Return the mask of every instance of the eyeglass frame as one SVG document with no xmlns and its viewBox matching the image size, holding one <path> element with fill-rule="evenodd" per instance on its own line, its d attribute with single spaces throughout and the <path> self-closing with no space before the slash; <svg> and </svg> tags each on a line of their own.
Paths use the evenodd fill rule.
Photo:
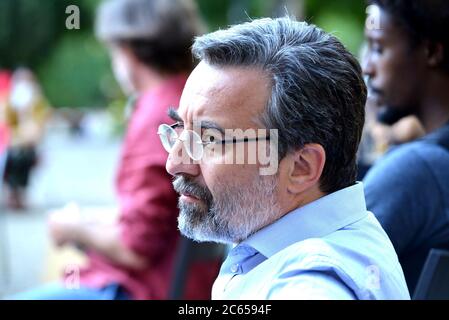
<svg viewBox="0 0 449 320">
<path fill-rule="evenodd" d="M 160 132 L 161 127 L 165 126 L 169 128 L 175 132 L 177 136 L 175 140 L 181 141 L 189 156 L 192 160 L 197 161 L 201 160 L 204 155 L 204 146 L 212 144 L 219 144 L 223 145 L 241 143 L 263 141 L 270 141 L 271 138 L 269 134 L 264 137 L 260 137 L 250 138 L 246 137 L 242 139 L 238 139 L 234 136 L 232 140 L 226 140 L 226 139 L 218 141 L 203 141 L 201 136 L 196 132 L 192 130 L 185 129 L 179 134 L 174 130 L 178 127 L 183 126 L 179 121 L 171 125 L 166 124 L 162 124 L 159 126 L 157 134 L 159 135 L 163 146 L 165 150 L 170 154 L 172 150 L 168 150 L 166 149 L 161 137 L 164 133 Z M 194 159 L 191 154 L 190 148 L 186 144 L 187 139 L 182 139 L 181 137 L 184 131 L 191 132 L 195 134 L 200 138 L 201 142 L 202 151 L 202 155 L 200 159 Z"/>
</svg>

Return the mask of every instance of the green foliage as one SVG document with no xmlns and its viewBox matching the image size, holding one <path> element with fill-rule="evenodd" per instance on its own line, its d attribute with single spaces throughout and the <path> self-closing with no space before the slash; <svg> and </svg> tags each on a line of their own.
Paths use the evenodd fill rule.
<svg viewBox="0 0 449 320">
<path fill-rule="evenodd" d="M 42 66 L 38 70 L 38 75 L 42 82 L 46 94 L 54 106 L 79 107 L 84 107 L 105 106 L 108 100 L 119 95 L 119 91 L 113 79 L 110 69 L 109 59 L 106 50 L 92 37 L 87 37 L 82 34 L 75 33 L 64 38 Z"/>
<path fill-rule="evenodd" d="M 366 17 L 365 12 L 365 1 L 361 0 L 329 1 L 321 0 L 306 0 L 305 4 L 306 20 L 315 24 L 327 31 L 332 33 L 342 41 L 353 54 L 358 55 L 363 39 L 363 28 Z"/>
<path fill-rule="evenodd" d="M 256 18 L 270 15 L 272 9 L 275 3 L 275 0 L 197 0 L 197 3 L 203 18 L 208 26 L 210 31 L 216 30 L 220 28 L 226 28 L 228 25 L 248 21 L 249 18 Z"/>
<path fill-rule="evenodd" d="M 67 0 L 47 0 L 43 1 L 31 0 L 0 0 L 0 67 L 7 68 L 14 68 L 21 65 L 29 66 L 33 68 L 38 66 L 46 59 L 48 54 L 52 51 L 60 38 L 68 32 L 65 26 L 65 21 L 67 16 L 65 12 L 67 6 L 73 3 L 73 1 Z M 83 4 L 89 0 L 78 0 L 76 4 L 79 6 L 82 16 L 84 15 L 86 6 Z M 91 22 L 88 18 L 82 21 L 82 28 L 86 28 Z"/>
<path fill-rule="evenodd" d="M 340 1 L 318 0 L 304 0 L 304 5 L 305 19 L 309 22 L 316 24 L 325 30 L 334 34 L 346 45 L 351 52 L 357 55 L 363 39 L 363 26 L 365 18 L 365 1 L 361 0 L 348 0 Z M 269 0 L 197 0 L 200 9 L 206 22 L 209 26 L 210 30 L 226 27 L 229 23 L 236 23 L 248 20 L 248 17 L 255 18 L 265 16 L 271 16 L 276 5 L 282 6 L 283 1 Z"/>
<path fill-rule="evenodd" d="M 117 88 L 110 72 L 109 60 L 105 50 L 95 39 L 93 35 L 93 25 L 95 9 L 101 0 L 0 0 L 0 68 L 8 68 L 13 69 L 19 66 L 26 66 L 36 71 L 49 101 L 55 106 L 81 107 L 86 106 L 104 106 L 111 97 L 117 96 Z M 80 10 L 80 30 L 67 30 L 66 25 L 66 20 L 68 16 L 65 9 L 70 5 L 76 5 Z"/>
<path fill-rule="evenodd" d="M 197 3 L 200 10 L 203 18 L 210 30 L 215 30 L 221 27 L 225 27 L 228 23 L 227 14 L 229 8 L 230 0 L 197 0 Z"/>
</svg>

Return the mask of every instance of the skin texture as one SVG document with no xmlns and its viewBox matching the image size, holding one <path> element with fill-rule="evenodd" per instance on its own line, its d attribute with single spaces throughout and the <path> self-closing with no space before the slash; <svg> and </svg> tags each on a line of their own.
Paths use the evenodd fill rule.
<svg viewBox="0 0 449 320">
<path fill-rule="evenodd" d="M 224 242 L 240 242 L 247 236 L 270 224 L 294 209 L 315 200 L 323 195 L 319 189 L 319 179 L 322 173 L 325 161 L 325 153 L 322 146 L 314 144 L 307 145 L 302 149 L 291 153 L 281 160 L 277 175 L 268 177 L 259 177 L 259 164 L 220 164 L 203 161 L 194 163 L 186 158 L 182 163 L 173 160 L 173 155 L 182 152 L 182 143 L 177 143 L 169 156 L 166 167 L 168 172 L 177 178 L 184 177 L 195 184 L 207 189 L 215 200 L 225 197 L 232 199 L 233 194 L 255 189 L 253 184 L 267 182 L 267 179 L 274 179 L 275 189 L 274 199 L 275 205 L 263 213 L 252 211 L 251 203 L 266 200 L 261 195 L 252 193 L 248 196 L 247 207 L 241 208 L 241 212 L 231 217 L 223 216 L 219 218 L 236 230 L 245 228 L 249 218 L 244 215 L 254 215 L 254 219 L 259 219 L 260 223 L 253 222 L 251 231 L 233 233 L 242 235 L 238 238 L 220 239 Z M 264 129 L 259 120 L 271 94 L 271 81 L 263 71 L 254 68 L 234 67 L 219 67 L 209 65 L 205 62 L 201 62 L 190 76 L 182 96 L 178 114 L 186 129 L 193 129 L 192 123 L 206 120 L 217 124 L 224 129 Z M 203 207 L 207 204 L 200 198 L 194 198 L 181 194 L 180 204 Z M 201 209 L 188 214 L 201 214 Z M 209 236 L 202 235 L 201 240 L 206 240 Z M 201 220 L 195 220 L 197 224 Z"/>
<path fill-rule="evenodd" d="M 423 125 L 426 132 L 430 132 L 440 127 L 449 120 L 449 93 L 447 89 L 449 84 L 448 74 L 440 68 L 443 56 L 443 46 L 439 43 L 432 43 L 426 40 L 422 41 L 417 44 L 412 45 L 407 32 L 396 21 L 390 14 L 377 6 L 377 10 L 373 10 L 370 19 L 375 19 L 380 22 L 380 28 L 366 28 L 365 33 L 368 44 L 368 51 L 363 66 L 364 72 L 369 78 L 368 83 L 377 105 L 384 106 L 386 105 L 395 110 L 416 115 Z"/>
</svg>

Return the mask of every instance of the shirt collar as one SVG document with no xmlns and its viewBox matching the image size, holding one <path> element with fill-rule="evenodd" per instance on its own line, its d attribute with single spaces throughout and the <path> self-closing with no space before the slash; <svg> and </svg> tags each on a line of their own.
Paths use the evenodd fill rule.
<svg viewBox="0 0 449 320">
<path fill-rule="evenodd" d="M 363 185 L 360 181 L 354 185 L 340 190 L 325 196 L 302 207 L 296 209 L 270 225 L 262 229 L 241 243 L 240 245 L 249 246 L 253 248 L 268 258 L 285 248 L 297 242 L 310 238 L 323 237 L 359 220 L 363 218 L 368 214 L 365 201 Z"/>
</svg>

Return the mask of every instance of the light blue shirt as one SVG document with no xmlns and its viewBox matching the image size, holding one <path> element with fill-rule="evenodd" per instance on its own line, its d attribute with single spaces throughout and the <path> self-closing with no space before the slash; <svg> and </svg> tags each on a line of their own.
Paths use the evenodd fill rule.
<svg viewBox="0 0 449 320">
<path fill-rule="evenodd" d="M 272 224 L 259 231 L 232 249 L 222 266 L 213 287 L 212 299 L 410 299 L 404 275 L 393 247 L 388 237 L 372 213 L 367 212 L 362 182 L 328 195 L 287 214 Z"/>
</svg>

